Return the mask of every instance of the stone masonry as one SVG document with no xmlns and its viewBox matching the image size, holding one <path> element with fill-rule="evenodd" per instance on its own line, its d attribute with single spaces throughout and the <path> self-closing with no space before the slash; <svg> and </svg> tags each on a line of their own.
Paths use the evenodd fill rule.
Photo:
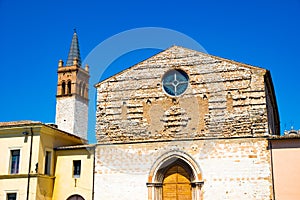
<svg viewBox="0 0 300 200">
<path fill-rule="evenodd" d="M 275 101 L 270 90 L 267 70 L 212 56 L 180 47 L 174 46 L 120 73 L 102 82 L 97 85 L 97 114 L 96 136 L 99 143 L 108 142 L 159 140 L 178 138 L 223 137 L 258 136 L 265 136 L 271 133 L 276 134 L 276 126 L 269 126 L 275 130 L 269 130 L 267 108 L 269 108 L 269 117 L 273 116 L 273 122 L 276 118 L 276 111 L 274 107 Z M 182 69 L 189 75 L 189 86 L 185 94 L 176 98 L 172 98 L 164 93 L 161 83 L 162 77 L 169 69 Z M 269 107 L 266 98 L 268 98 Z"/>
<path fill-rule="evenodd" d="M 270 157 L 267 140 L 259 138 L 238 138 L 234 139 L 196 140 L 191 141 L 187 140 L 166 142 L 117 144 L 113 145 L 109 144 L 98 145 L 96 154 L 95 183 L 95 199 L 147 200 L 148 194 L 146 184 L 149 180 L 149 174 L 152 166 L 160 156 L 170 152 L 175 154 L 178 152 L 184 152 L 189 155 L 197 162 L 201 169 L 202 179 L 204 183 L 201 189 L 201 199 L 215 200 L 228 199 L 233 200 L 248 199 L 259 200 L 272 199 L 272 183 L 270 165 Z"/>
</svg>

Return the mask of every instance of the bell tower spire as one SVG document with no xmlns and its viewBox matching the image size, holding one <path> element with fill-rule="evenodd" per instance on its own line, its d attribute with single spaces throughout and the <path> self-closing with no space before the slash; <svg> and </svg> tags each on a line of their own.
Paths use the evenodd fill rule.
<svg viewBox="0 0 300 200">
<path fill-rule="evenodd" d="M 71 66 L 73 65 L 73 61 L 76 57 L 78 60 L 78 65 L 81 66 L 81 61 L 79 45 L 77 33 L 75 28 L 74 27 L 74 31 L 71 44 L 70 47 L 70 48 L 67 61 L 66 66 Z"/>
<path fill-rule="evenodd" d="M 56 107 L 56 123 L 59 129 L 75 135 L 85 139 L 87 138 L 88 116 L 88 106 L 89 72 L 89 68 L 87 64 L 84 69 L 81 66 L 81 62 L 78 39 L 77 33 L 75 29 L 74 32 L 70 48 L 66 65 L 65 66 L 61 59 L 58 64 L 58 80 L 57 84 Z"/>
</svg>

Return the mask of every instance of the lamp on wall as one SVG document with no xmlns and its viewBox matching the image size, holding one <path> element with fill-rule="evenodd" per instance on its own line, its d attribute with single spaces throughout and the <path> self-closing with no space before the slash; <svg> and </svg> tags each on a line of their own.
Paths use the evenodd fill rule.
<svg viewBox="0 0 300 200">
<path fill-rule="evenodd" d="M 28 139 L 28 137 L 29 133 L 27 131 L 24 131 L 23 130 L 22 135 L 26 136 L 24 138 L 24 143 L 27 143 Z"/>
<path fill-rule="evenodd" d="M 21 133 L 24 135 L 27 136 L 29 133 L 25 131 Z"/>
</svg>

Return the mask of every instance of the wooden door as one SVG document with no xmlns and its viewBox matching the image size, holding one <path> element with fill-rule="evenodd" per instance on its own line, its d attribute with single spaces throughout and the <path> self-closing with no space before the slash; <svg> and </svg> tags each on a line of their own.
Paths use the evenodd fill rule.
<svg viewBox="0 0 300 200">
<path fill-rule="evenodd" d="M 184 168 L 178 165 L 175 165 L 168 170 L 165 175 L 163 183 L 163 200 L 192 200 L 192 191 L 188 173 L 186 172 Z"/>
</svg>

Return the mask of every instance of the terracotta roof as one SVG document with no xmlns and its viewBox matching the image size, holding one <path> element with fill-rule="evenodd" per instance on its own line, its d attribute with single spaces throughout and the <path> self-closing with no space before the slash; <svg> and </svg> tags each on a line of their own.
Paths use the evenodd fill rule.
<svg viewBox="0 0 300 200">
<path fill-rule="evenodd" d="M 283 139 L 300 139 L 300 134 L 296 134 L 292 133 L 291 134 L 287 134 L 278 136 L 270 136 L 269 139 L 276 139 L 274 140 Z"/>
<path fill-rule="evenodd" d="M 87 144 L 85 145 L 79 145 L 67 146 L 57 147 L 56 150 L 69 150 L 76 149 L 89 148 L 93 148 L 97 145 L 95 144 Z"/>
<path fill-rule="evenodd" d="M 26 120 L 22 120 L 20 121 L 14 121 L 4 122 L 0 122 L 0 127 L 5 127 L 14 126 L 23 125 L 38 124 L 42 124 L 41 122 L 37 121 Z"/>
<path fill-rule="evenodd" d="M 68 135 L 76 138 L 81 140 L 85 143 L 87 143 L 87 140 L 71 133 L 69 133 L 60 129 L 59 130 L 55 124 L 45 124 L 39 121 L 23 120 L 19 120 L 21 121 L 14 121 L 4 122 L 0 122 L 0 128 L 13 127 L 28 125 L 43 125 L 51 128 L 60 131 L 60 133 Z"/>
</svg>

